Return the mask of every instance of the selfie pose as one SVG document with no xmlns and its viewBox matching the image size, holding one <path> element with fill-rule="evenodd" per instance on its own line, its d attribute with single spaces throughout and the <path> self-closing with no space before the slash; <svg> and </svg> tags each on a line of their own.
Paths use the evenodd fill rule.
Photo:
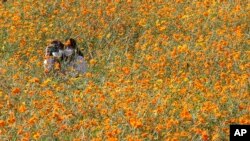
<svg viewBox="0 0 250 141">
<path fill-rule="evenodd" d="M 77 48 L 76 42 L 74 39 L 70 38 L 68 39 L 66 39 L 66 41 L 65 45 L 59 41 L 57 40 L 52 41 L 50 45 L 46 47 L 44 64 L 45 72 L 45 73 L 54 72 L 60 72 L 63 74 L 68 74 L 74 77 L 80 75 L 78 74 L 83 74 L 85 73 L 87 69 L 87 65 L 83 57 L 83 53 Z"/>
</svg>

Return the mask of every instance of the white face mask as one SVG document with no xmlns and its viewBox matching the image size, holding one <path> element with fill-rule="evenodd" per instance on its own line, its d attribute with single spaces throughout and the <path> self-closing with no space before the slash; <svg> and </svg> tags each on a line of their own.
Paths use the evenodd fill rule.
<svg viewBox="0 0 250 141">
<path fill-rule="evenodd" d="M 64 51 L 64 55 L 68 57 L 72 55 L 73 55 L 74 51 L 74 49 L 66 48 Z"/>
<path fill-rule="evenodd" d="M 64 51 L 60 49 L 59 50 L 60 57 L 63 55 Z"/>
<path fill-rule="evenodd" d="M 53 56 L 58 58 L 62 57 L 63 53 L 63 50 L 59 50 L 59 52 L 52 52 L 52 54 Z"/>
</svg>

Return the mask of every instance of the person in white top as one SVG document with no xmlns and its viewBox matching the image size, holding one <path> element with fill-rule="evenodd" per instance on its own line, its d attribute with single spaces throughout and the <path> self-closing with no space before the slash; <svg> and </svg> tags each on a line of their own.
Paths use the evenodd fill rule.
<svg viewBox="0 0 250 141">
<path fill-rule="evenodd" d="M 70 73 L 71 75 L 76 76 L 80 74 L 84 74 L 87 70 L 87 64 L 85 60 L 84 61 L 83 53 L 77 48 L 76 41 L 74 39 L 70 38 L 68 39 L 66 39 L 65 48 L 64 46 L 63 60 L 64 64 L 66 67 L 66 73 Z"/>
</svg>

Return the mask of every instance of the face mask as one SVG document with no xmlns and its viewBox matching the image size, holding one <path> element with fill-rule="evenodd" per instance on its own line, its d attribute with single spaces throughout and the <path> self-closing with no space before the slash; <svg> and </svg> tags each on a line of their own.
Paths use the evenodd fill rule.
<svg viewBox="0 0 250 141">
<path fill-rule="evenodd" d="M 52 52 L 52 54 L 53 56 L 58 58 L 62 57 L 63 51 L 64 50 L 59 50 L 59 52 Z"/>
<path fill-rule="evenodd" d="M 59 48 L 59 53 L 62 54 L 64 53 L 64 51 L 60 49 Z"/>
<path fill-rule="evenodd" d="M 64 55 L 68 57 L 72 55 L 74 52 L 74 51 L 75 50 L 71 49 L 68 48 L 64 50 Z"/>
</svg>

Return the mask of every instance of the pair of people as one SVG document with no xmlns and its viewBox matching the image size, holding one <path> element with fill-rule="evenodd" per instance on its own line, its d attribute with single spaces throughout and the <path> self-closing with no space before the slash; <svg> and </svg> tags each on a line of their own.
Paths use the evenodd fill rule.
<svg viewBox="0 0 250 141">
<path fill-rule="evenodd" d="M 75 76 L 79 74 L 81 74 L 85 73 L 87 69 L 87 65 L 83 57 L 83 53 L 77 47 L 76 41 L 74 39 L 70 38 L 68 39 L 67 39 L 65 44 L 57 40 L 52 41 L 50 45 L 46 47 L 45 54 L 45 58 L 44 63 L 45 73 L 54 72 L 58 71 L 63 73 L 64 74 L 71 74 Z"/>
</svg>

